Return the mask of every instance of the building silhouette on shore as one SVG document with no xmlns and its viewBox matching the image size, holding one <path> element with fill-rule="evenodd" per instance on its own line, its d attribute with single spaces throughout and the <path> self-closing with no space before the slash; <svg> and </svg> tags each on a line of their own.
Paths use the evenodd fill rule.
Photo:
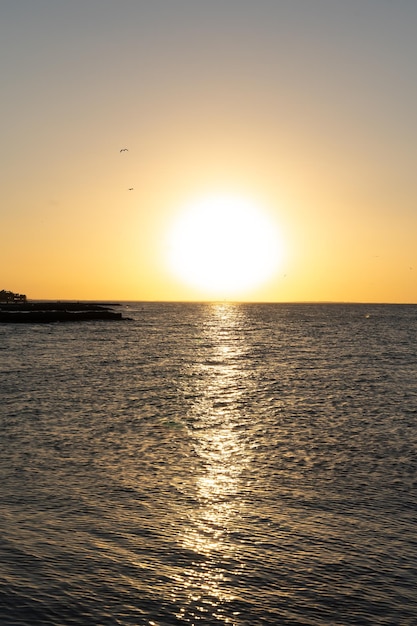
<svg viewBox="0 0 417 626">
<path fill-rule="evenodd" d="M 2 289 L 4 290 L 0 290 L 0 303 L 19 303 L 26 302 L 27 298 L 25 294 L 19 294 L 9 291 Z"/>
</svg>

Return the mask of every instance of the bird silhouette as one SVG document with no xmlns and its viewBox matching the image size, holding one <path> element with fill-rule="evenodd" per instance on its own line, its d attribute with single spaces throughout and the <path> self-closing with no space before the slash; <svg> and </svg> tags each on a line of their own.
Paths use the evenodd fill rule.
<svg viewBox="0 0 417 626">
<path fill-rule="evenodd" d="M 126 148 L 122 148 L 124 149 L 120 149 L 120 152 L 128 151 L 128 149 Z"/>
<path fill-rule="evenodd" d="M 134 190 L 134 188 L 128 188 L 129 191 Z"/>
</svg>

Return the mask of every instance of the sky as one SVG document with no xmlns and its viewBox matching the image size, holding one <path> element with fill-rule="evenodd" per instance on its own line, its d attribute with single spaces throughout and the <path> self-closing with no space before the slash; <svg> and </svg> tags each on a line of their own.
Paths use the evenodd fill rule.
<svg viewBox="0 0 417 626">
<path fill-rule="evenodd" d="M 320 301 L 417 303 L 417 72 L 417 2 L 411 0 L 122 0 L 3 0 L 0 5 L 1 144 L 0 149 L 0 288 L 26 294 L 29 299 L 176 301 L 228 298 L 262 302 Z M 230 283 L 220 289 L 218 274 L 208 290 L 207 274 L 218 264 L 227 276 L 227 253 L 237 261 L 236 285 L 272 244 L 278 251 L 268 270 L 237 292 Z M 194 220 L 194 230 L 185 228 L 183 214 L 203 205 L 208 204 L 215 223 Z M 274 244 L 252 225 L 242 234 L 247 204 L 274 237 Z M 208 198 L 237 198 L 230 213 L 227 201 L 213 206 Z M 174 258 L 176 245 L 185 255 L 181 262 Z M 241 237 L 244 251 L 235 249 L 234 239 Z M 183 265 L 195 270 L 191 281 Z"/>
</svg>

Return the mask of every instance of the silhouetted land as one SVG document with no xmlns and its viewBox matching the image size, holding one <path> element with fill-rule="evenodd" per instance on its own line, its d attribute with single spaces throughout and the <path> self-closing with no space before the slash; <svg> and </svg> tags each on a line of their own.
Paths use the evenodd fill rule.
<svg viewBox="0 0 417 626">
<path fill-rule="evenodd" d="M 25 302 L 23 303 L 0 303 L 0 323 L 43 323 L 100 320 L 120 320 L 129 318 L 123 318 L 121 313 L 113 310 L 113 307 L 120 306 L 116 304 L 103 304 L 80 302 Z"/>
</svg>

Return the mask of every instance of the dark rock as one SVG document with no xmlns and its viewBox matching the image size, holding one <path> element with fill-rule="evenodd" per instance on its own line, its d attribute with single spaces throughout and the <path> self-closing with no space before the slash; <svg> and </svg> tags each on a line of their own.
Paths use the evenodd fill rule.
<svg viewBox="0 0 417 626">
<path fill-rule="evenodd" d="M 65 322 L 75 322 L 97 320 L 120 320 L 124 319 L 121 313 L 113 311 L 110 307 L 116 307 L 116 304 L 107 305 L 94 303 L 72 302 L 27 302 L 25 303 L 0 303 L 0 323 L 42 323 Z"/>
</svg>

